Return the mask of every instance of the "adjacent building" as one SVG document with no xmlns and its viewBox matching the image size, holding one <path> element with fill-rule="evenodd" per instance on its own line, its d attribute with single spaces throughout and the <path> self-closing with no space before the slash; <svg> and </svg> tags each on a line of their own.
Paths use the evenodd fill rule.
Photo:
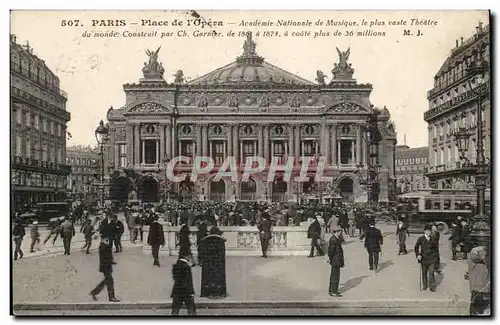
<svg viewBox="0 0 500 325">
<path fill-rule="evenodd" d="M 158 60 L 158 51 L 147 51 L 149 58 L 142 69 L 144 77 L 137 83 L 123 85 L 126 105 L 118 109 L 109 108 L 107 117 L 110 133 L 105 148 L 106 164 L 110 166 L 105 178 L 109 183 L 109 195 L 112 200 L 126 200 L 128 194 L 135 192 L 138 198 L 147 201 L 161 200 L 173 194 L 188 199 L 293 201 L 311 194 L 311 188 L 316 189 L 313 195 L 320 196 L 328 186 L 324 184 L 303 184 L 292 180 L 288 182 L 278 173 L 273 182 L 267 182 L 268 168 L 246 181 L 240 181 L 246 158 L 256 156 L 264 157 L 268 163 L 275 156 L 282 164 L 289 157 L 309 156 L 315 158 L 325 156 L 328 164 L 323 174 L 334 177 L 333 188 L 341 196 L 359 202 L 367 202 L 367 193 L 363 180 L 366 176 L 369 156 L 365 128 L 370 115 L 376 111 L 381 136 L 378 148 L 379 163 L 378 178 L 379 184 L 378 201 L 387 201 L 395 179 L 393 164 L 396 134 L 387 108 L 376 108 L 370 103 L 371 84 L 360 84 L 353 77 L 354 70 L 348 60 L 350 50 L 339 52 L 339 63 L 333 68 L 330 82 L 322 71 L 317 72 L 316 82 L 312 82 L 269 63 L 256 53 L 256 44 L 249 33 L 243 47 L 243 53 L 232 62 L 191 81 L 185 81 L 182 71 L 178 71 L 173 82 L 169 84 L 163 77 L 164 68 Z M 189 176 L 182 182 L 172 184 L 165 180 L 165 165 L 171 158 L 180 155 L 191 157 L 210 156 L 216 163 L 212 173 L 198 178 L 194 184 L 189 177 L 191 163 L 178 165 L 175 172 Z M 237 158 L 239 180 L 235 182 L 226 177 L 217 182 L 211 181 L 227 156 L 233 156 Z M 313 183 L 317 167 L 314 163 L 309 169 L 308 175 Z M 300 166 L 293 168 L 293 175 L 298 175 Z M 142 177 L 130 179 L 131 173 Z"/>
<path fill-rule="evenodd" d="M 454 134 L 460 127 L 464 127 L 471 131 L 470 145 L 466 157 L 471 163 L 475 163 L 476 157 L 477 139 L 476 135 L 477 123 L 476 109 L 478 104 L 478 96 L 476 92 L 478 84 L 468 78 L 466 71 L 468 65 L 482 54 L 485 61 L 490 63 L 490 27 L 479 23 L 474 34 L 470 38 L 457 40 L 455 46 L 434 77 L 434 88 L 428 91 L 429 108 L 424 115 L 424 119 L 428 124 L 428 147 L 429 167 L 427 176 L 429 177 L 430 187 L 434 189 L 474 189 L 474 178 L 463 172 L 463 161 L 461 161 Z M 491 109 L 489 91 L 489 73 L 487 73 L 485 82 L 479 86 L 485 89 L 482 93 L 482 104 L 483 136 L 485 155 L 488 162 L 491 155 Z"/>
<path fill-rule="evenodd" d="M 80 200 L 85 199 L 96 199 L 97 193 L 96 182 L 99 178 L 101 172 L 100 165 L 100 157 L 99 150 L 90 146 L 74 145 L 76 146 L 67 147 L 66 150 L 67 155 L 66 160 L 67 164 L 71 166 L 71 173 L 68 177 L 68 191 L 72 198 Z"/>
<path fill-rule="evenodd" d="M 402 194 L 412 192 L 424 190 L 429 188 L 428 179 L 425 175 L 427 173 L 428 165 L 428 147 L 411 148 L 405 145 L 396 146 L 395 159 L 395 171 L 397 182 L 396 186 L 398 194 Z"/>
<path fill-rule="evenodd" d="M 72 169 L 66 163 L 66 125 L 70 118 L 70 113 L 66 111 L 67 94 L 60 88 L 59 79 L 49 68 L 43 60 L 36 56 L 28 42 L 24 45 L 17 44 L 15 35 L 10 35 L 10 78 L 11 154 L 11 189 L 12 201 L 14 208 L 24 205 L 32 205 L 39 202 L 63 200 L 66 196 L 67 178 Z"/>
</svg>

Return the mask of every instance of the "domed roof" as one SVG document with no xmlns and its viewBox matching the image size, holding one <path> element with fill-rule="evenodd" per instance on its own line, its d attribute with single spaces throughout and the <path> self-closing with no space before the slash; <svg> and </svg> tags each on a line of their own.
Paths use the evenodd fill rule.
<svg viewBox="0 0 500 325">
<path fill-rule="evenodd" d="M 285 84 L 308 85 L 316 85 L 314 83 L 266 62 L 264 62 L 264 58 L 257 55 L 255 50 L 256 44 L 252 39 L 251 33 L 247 33 L 247 39 L 243 46 L 244 51 L 242 55 L 237 58 L 236 61 L 215 70 L 188 82 L 188 85 L 214 84 L 269 83 Z"/>
</svg>

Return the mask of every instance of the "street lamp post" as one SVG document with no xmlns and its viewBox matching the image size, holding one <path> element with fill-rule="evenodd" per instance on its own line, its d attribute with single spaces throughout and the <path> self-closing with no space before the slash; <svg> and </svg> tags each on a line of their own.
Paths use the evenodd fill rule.
<svg viewBox="0 0 500 325">
<path fill-rule="evenodd" d="M 98 144 L 100 148 L 101 164 L 100 172 L 101 184 L 102 191 L 101 194 L 101 207 L 104 207 L 105 194 L 104 191 L 104 151 L 103 153 L 104 142 L 109 132 L 108 128 L 104 125 L 103 120 L 101 120 L 98 127 L 96 128 L 95 132 L 95 136 Z"/>
<path fill-rule="evenodd" d="M 472 134 L 465 127 L 461 127 L 455 134 L 456 145 L 461 154 L 461 159 L 464 160 L 464 164 L 468 169 L 472 168 L 475 172 L 475 185 L 477 192 L 477 210 L 472 220 L 472 228 L 471 237 L 476 244 L 483 243 L 489 243 L 490 231 L 490 222 L 489 217 L 485 213 L 485 196 L 486 184 L 488 176 L 488 168 L 484 153 L 482 110 L 482 97 L 488 94 L 488 86 L 485 81 L 485 77 L 488 70 L 487 62 L 483 58 L 483 49 L 480 49 L 475 60 L 471 62 L 467 69 L 469 89 L 476 98 L 476 118 L 477 122 L 476 133 L 476 164 L 471 164 L 465 156 L 469 148 L 469 139 Z"/>
<path fill-rule="evenodd" d="M 367 171 L 367 175 L 365 179 L 362 179 L 361 184 L 366 186 L 369 205 L 378 202 L 378 190 L 379 192 L 378 175 L 380 166 L 379 161 L 378 145 L 381 139 L 380 131 L 378 127 L 378 115 L 381 113 L 377 110 L 374 110 L 370 115 L 366 128 L 364 136 L 368 144 Z M 357 169 L 355 173 L 359 174 L 364 167 L 364 163 L 360 162 L 356 165 Z"/>
</svg>

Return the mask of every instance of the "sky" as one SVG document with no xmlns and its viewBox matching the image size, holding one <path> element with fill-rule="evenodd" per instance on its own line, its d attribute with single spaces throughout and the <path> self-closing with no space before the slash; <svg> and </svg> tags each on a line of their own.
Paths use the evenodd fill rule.
<svg viewBox="0 0 500 325">
<path fill-rule="evenodd" d="M 416 147 L 427 145 L 427 125 L 422 117 L 428 106 L 426 92 L 432 88 L 434 76 L 460 37 L 468 38 L 473 35 L 479 20 L 488 25 L 488 11 L 197 11 L 205 22 L 222 22 L 223 27 L 167 26 L 156 27 L 140 26 L 142 20 L 172 21 L 176 19 L 184 23 L 193 18 L 185 11 L 13 11 L 11 15 L 11 32 L 17 36 L 17 42 L 23 44 L 29 42 L 34 51 L 60 79 L 61 88 L 68 93 L 67 109 L 72 115 L 67 129 L 72 135 L 67 146 L 75 144 L 95 145 L 94 130 L 111 105 L 117 109 L 126 103 L 122 84 L 138 82 L 142 75 L 143 64 L 148 58 L 144 50 L 161 47 L 159 59 L 165 69 L 164 78 L 172 83 L 175 71 L 182 69 L 188 81 L 234 61 L 242 52 L 244 37 L 227 37 L 227 32 L 271 31 L 280 33 L 281 37 L 254 36 L 258 52 L 267 62 L 312 81 L 316 78 L 316 70 L 322 70 L 331 79 L 331 71 L 338 59 L 336 47 L 345 50 L 350 47 L 349 61 L 354 69 L 354 77 L 360 83 L 372 83 L 371 103 L 378 107 L 387 107 L 396 126 L 398 143 Z M 149 32 L 154 30 L 176 34 L 180 30 L 185 30 L 189 37 L 143 38 L 82 38 L 84 32 Z M 313 27 L 259 27 L 239 26 L 241 22 L 253 22 L 279 20 L 312 21 Z M 368 25 L 364 27 L 339 27 L 325 26 L 327 20 L 361 23 L 364 19 Z M 92 27 L 92 20 L 125 20 L 126 26 L 117 27 L 103 26 Z M 410 24 L 412 18 L 421 21 L 436 21 L 437 25 L 402 26 L 388 23 L 405 21 Z M 208 32 L 214 29 L 223 34 L 221 38 L 191 36 L 195 30 Z M 356 36 L 358 31 L 384 32 L 386 36 Z M 63 26 L 63 20 L 79 20 L 81 26 Z M 421 36 L 403 36 L 403 29 L 409 29 L 416 35 L 420 29 Z M 308 31 L 312 36 L 294 36 Z M 323 21 L 323 26 L 313 25 L 318 20 Z M 328 32 L 329 36 L 314 37 L 315 33 L 323 35 Z M 343 36 L 334 36 L 337 29 Z M 355 36 L 346 36 L 351 30 Z M 286 30 L 290 36 L 283 37 Z"/>
</svg>

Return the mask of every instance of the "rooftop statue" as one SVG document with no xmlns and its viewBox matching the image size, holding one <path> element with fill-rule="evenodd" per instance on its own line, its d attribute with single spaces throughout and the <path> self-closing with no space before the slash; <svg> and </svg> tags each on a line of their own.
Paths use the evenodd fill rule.
<svg viewBox="0 0 500 325">
<path fill-rule="evenodd" d="M 158 54 L 161 48 L 161 45 L 156 51 L 148 50 L 146 50 L 146 54 L 148 55 L 149 59 L 149 61 L 144 63 L 144 66 L 142 70 L 146 78 L 150 77 L 157 78 L 162 78 L 164 72 L 164 68 L 163 68 L 161 63 L 158 62 Z"/>
<path fill-rule="evenodd" d="M 339 63 L 337 66 L 340 68 L 346 68 L 350 66 L 347 62 L 348 59 L 350 54 L 350 47 L 344 52 L 340 51 L 338 47 L 336 48 L 339 56 Z"/>
<path fill-rule="evenodd" d="M 247 32 L 247 38 L 243 46 L 244 53 L 242 54 L 249 56 L 256 55 L 256 44 L 252 39 L 252 34 L 251 32 Z"/>
</svg>

